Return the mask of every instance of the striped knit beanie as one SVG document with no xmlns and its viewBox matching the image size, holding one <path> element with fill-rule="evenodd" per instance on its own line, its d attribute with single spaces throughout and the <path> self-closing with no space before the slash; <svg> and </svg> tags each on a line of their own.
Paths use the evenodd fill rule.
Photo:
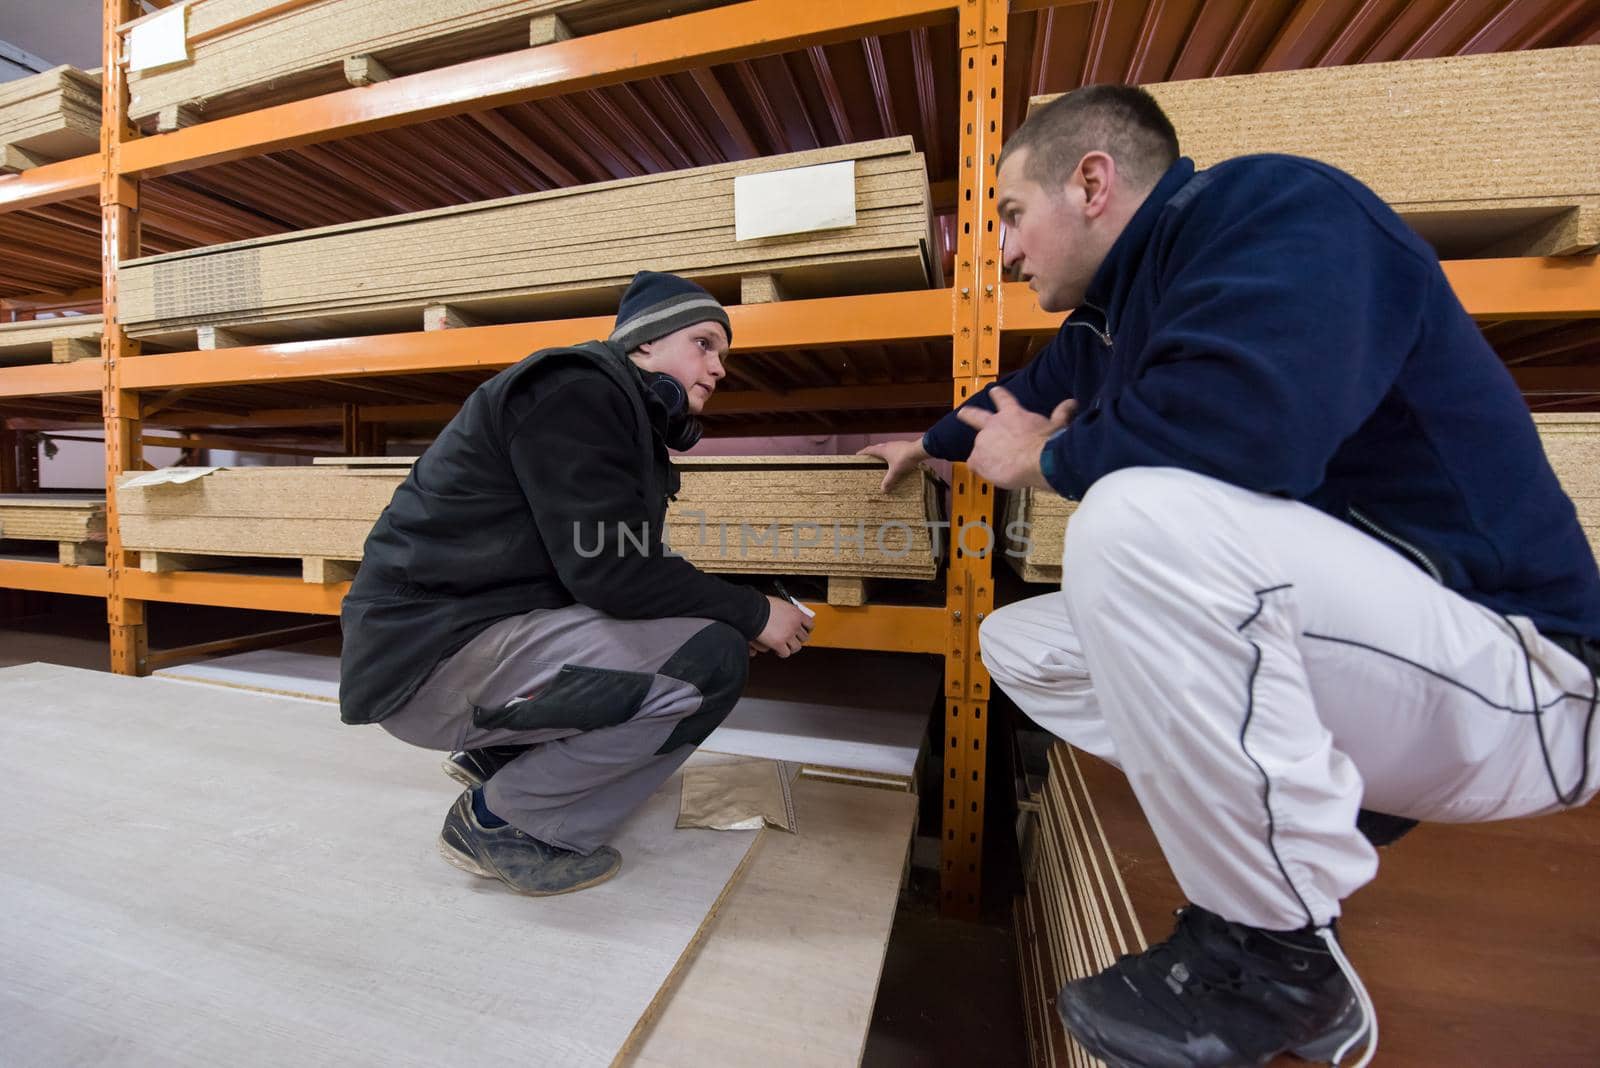
<svg viewBox="0 0 1600 1068">
<path fill-rule="evenodd" d="M 732 331 L 727 313 L 718 301 L 700 285 L 672 274 L 640 270 L 634 277 L 620 303 L 615 326 L 609 340 L 629 353 L 640 346 L 697 323 L 713 321 L 723 326 L 731 343 Z"/>
</svg>

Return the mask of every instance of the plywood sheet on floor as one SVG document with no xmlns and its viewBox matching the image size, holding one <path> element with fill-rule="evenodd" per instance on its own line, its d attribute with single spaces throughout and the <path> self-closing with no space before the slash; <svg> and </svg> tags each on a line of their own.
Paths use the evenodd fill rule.
<svg viewBox="0 0 1600 1068">
<path fill-rule="evenodd" d="M 438 770 L 436 755 L 407 747 L 374 728 L 343 727 L 325 705 L 39 665 L 0 670 L 0 799 L 14 816 L 1 828 L 0 949 L 8 980 L 0 986 L 0 1062 L 11 1064 L 132 1063 L 183 1065 L 360 1061 L 400 1066 L 470 1063 L 514 1052 L 519 1063 L 608 1064 L 750 850 L 751 834 L 673 830 L 678 796 L 669 782 L 616 838 L 625 865 L 613 881 L 582 893 L 542 900 L 526 899 L 446 865 L 435 853 L 434 839 L 456 789 Z"/>
<path fill-rule="evenodd" d="M 768 834 L 708 928 L 706 939 L 687 961 L 660 1016 L 650 1023 L 623 1063 L 652 1068 L 766 1068 L 859 1064 L 864 1048 L 911 837 L 917 803 L 908 795 L 801 779 L 793 787 L 799 835 Z"/>
<path fill-rule="evenodd" d="M 840 674 L 826 669 L 838 660 L 826 650 L 810 650 L 786 663 L 770 656 L 756 669 L 755 696 L 747 692 L 724 722 L 701 744 L 702 751 L 789 761 L 803 766 L 808 774 L 911 791 L 926 746 L 930 707 L 939 694 L 941 679 L 937 664 L 917 657 L 856 654 L 847 674 L 878 681 L 848 690 L 819 687 L 819 677 Z M 205 684 L 333 703 L 338 701 L 339 660 L 327 641 L 241 653 L 160 669 L 155 676 L 170 681 Z"/>
</svg>

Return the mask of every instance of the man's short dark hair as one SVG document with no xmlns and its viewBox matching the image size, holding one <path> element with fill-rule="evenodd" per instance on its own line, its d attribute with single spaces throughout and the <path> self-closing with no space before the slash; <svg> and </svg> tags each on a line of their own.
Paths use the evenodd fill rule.
<svg viewBox="0 0 1600 1068">
<path fill-rule="evenodd" d="M 1033 112 L 1005 144 L 999 163 L 1015 152 L 1027 148 L 1030 154 L 1025 171 L 1027 178 L 1041 184 L 1064 181 L 1089 151 L 1104 151 L 1116 161 L 1119 172 L 1136 188 L 1151 188 L 1179 156 L 1179 143 L 1174 127 L 1153 97 L 1140 87 L 1125 85 L 1105 84 L 1082 87 L 1062 96 Z"/>
</svg>

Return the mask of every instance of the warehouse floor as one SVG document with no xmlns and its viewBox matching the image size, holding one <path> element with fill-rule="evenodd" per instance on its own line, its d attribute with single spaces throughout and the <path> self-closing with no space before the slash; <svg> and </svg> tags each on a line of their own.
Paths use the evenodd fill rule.
<svg viewBox="0 0 1600 1068">
<path fill-rule="evenodd" d="M 918 869 L 902 896 L 888 950 L 863 1063 L 868 1068 L 929 1068 L 946 1065 L 1025 1065 L 1027 1051 L 1011 936 L 1008 899 L 1000 886 L 988 898 L 983 923 L 944 920 L 938 913 L 936 874 Z M 0 624 L 0 668 L 36 661 L 104 671 L 108 667 L 102 601 L 60 596 L 43 600 L 43 613 Z M 261 614 L 151 604 L 150 632 L 160 648 L 300 622 L 299 616 L 265 620 Z"/>
</svg>

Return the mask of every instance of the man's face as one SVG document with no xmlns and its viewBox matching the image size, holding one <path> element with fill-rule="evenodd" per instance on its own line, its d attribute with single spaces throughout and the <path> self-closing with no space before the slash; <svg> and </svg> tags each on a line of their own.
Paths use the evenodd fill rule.
<svg viewBox="0 0 1600 1068">
<path fill-rule="evenodd" d="M 692 325 L 638 347 L 635 361 L 642 369 L 667 374 L 678 382 L 687 392 L 689 412 L 699 415 L 725 373 L 723 360 L 730 346 L 728 335 L 720 322 L 708 321 Z"/>
<path fill-rule="evenodd" d="M 1041 308 L 1051 312 L 1066 311 L 1079 304 L 1109 245 L 1096 240 L 1100 236 L 1092 231 L 1089 196 L 1078 172 L 1042 184 L 1026 174 L 1031 150 L 1023 147 L 1007 157 L 999 171 L 997 185 L 997 206 L 1002 223 L 1006 226 L 1002 259 L 1006 269 L 1016 268 L 1036 293 Z"/>
</svg>

